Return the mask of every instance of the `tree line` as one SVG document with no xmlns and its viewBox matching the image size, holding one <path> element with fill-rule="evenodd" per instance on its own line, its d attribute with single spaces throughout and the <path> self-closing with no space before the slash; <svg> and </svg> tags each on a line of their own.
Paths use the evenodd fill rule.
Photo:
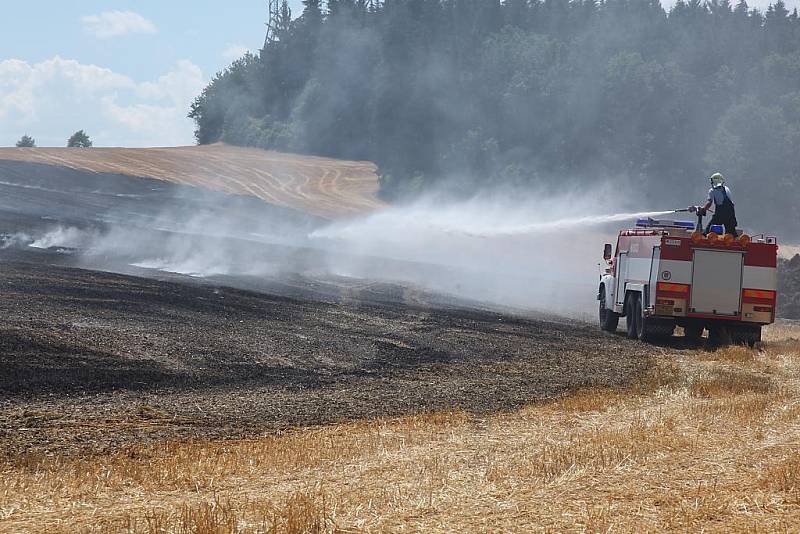
<svg viewBox="0 0 800 534">
<path fill-rule="evenodd" d="M 725 173 L 746 216 L 759 216 L 800 226 L 800 17 L 780 0 L 763 12 L 750 8 L 744 0 L 680 0 L 667 12 L 657 0 L 328 0 L 306 0 L 300 17 L 293 17 L 286 3 L 268 42 L 258 55 L 247 54 L 216 75 L 192 105 L 188 115 L 196 121 L 196 140 L 201 144 L 219 142 L 377 162 L 380 170 L 382 195 L 392 199 L 436 189 L 463 195 L 501 186 L 551 190 L 566 187 L 591 187 L 611 181 L 654 203 L 700 201 L 712 171 Z"/>
</svg>

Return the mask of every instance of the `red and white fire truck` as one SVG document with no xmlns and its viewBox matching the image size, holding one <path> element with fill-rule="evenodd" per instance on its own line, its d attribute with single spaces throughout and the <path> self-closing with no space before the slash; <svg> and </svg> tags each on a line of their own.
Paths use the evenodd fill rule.
<svg viewBox="0 0 800 534">
<path fill-rule="evenodd" d="M 605 266 L 602 270 L 598 294 L 600 327 L 607 331 L 616 331 L 620 317 L 626 317 L 628 337 L 647 341 L 671 336 L 676 326 L 683 327 L 686 338 L 698 341 L 706 328 L 709 332 L 709 338 L 716 341 L 753 345 L 761 340 L 761 327 L 775 321 L 777 289 L 777 240 L 773 237 L 723 234 L 721 228 L 715 228 L 705 236 L 701 231 L 702 217 L 697 223 L 678 221 L 660 221 L 647 218 L 638 220 L 635 228 L 621 231 L 612 257 L 612 245 L 606 243 L 604 253 Z"/>
</svg>

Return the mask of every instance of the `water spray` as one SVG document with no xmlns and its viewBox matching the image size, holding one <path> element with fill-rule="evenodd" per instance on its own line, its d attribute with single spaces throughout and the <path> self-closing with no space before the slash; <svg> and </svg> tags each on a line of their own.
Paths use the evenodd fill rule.
<svg viewBox="0 0 800 534">
<path fill-rule="evenodd" d="M 610 223 L 636 219 L 661 216 L 677 212 L 677 210 L 660 211 L 589 216 L 559 219 L 552 221 L 539 222 L 516 226 L 501 227 L 478 231 L 473 231 L 457 228 L 442 227 L 438 229 L 450 233 L 458 233 L 462 235 L 481 238 L 515 236 L 553 232 L 577 227 L 598 226 Z"/>
</svg>

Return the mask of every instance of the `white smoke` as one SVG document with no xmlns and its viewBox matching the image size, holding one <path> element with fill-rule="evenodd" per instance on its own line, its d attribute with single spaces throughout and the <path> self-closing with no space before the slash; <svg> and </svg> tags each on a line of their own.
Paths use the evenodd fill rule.
<svg viewBox="0 0 800 534">
<path fill-rule="evenodd" d="M 31 236 L 24 232 L 19 232 L 14 234 L 8 234 L 0 236 L 0 249 L 19 248 L 29 245 L 33 240 Z"/>
<path fill-rule="evenodd" d="M 669 211 L 603 214 L 602 206 L 615 207 L 613 193 L 597 191 L 578 194 L 480 197 L 458 202 L 427 199 L 408 205 L 396 206 L 355 218 L 319 225 L 310 231 L 267 212 L 236 221 L 227 213 L 199 213 L 184 219 L 169 210 L 140 226 L 116 223 L 104 232 L 86 231 L 71 227 L 58 227 L 35 239 L 30 246 L 81 248 L 88 267 L 108 269 L 111 263 L 200 277 L 223 276 L 253 276 L 268 279 L 300 275 L 309 280 L 343 277 L 391 282 L 474 301 L 523 310 L 536 310 L 585 319 L 593 318 L 603 244 L 614 240 L 617 229 L 631 225 L 640 217 L 661 217 Z"/>
<path fill-rule="evenodd" d="M 361 218 L 332 223 L 311 233 L 312 242 L 327 249 L 350 254 L 331 256 L 328 267 L 332 273 L 345 276 L 401 281 L 461 297 L 517 308 L 532 309 L 589 319 L 594 312 L 600 262 L 604 243 L 613 241 L 619 226 L 630 226 L 641 217 L 660 217 L 673 211 L 603 214 L 602 206 L 614 206 L 612 195 L 597 191 L 590 194 L 538 195 L 497 198 L 475 198 L 465 202 L 444 203 L 428 200 L 405 206 L 393 207 Z M 365 258 L 390 258 L 399 263 L 382 262 Z"/>
<path fill-rule="evenodd" d="M 35 248 L 44 249 L 55 247 L 74 248 L 83 248 L 95 237 L 94 233 L 74 227 L 68 227 L 58 226 L 31 242 L 28 246 Z"/>
</svg>

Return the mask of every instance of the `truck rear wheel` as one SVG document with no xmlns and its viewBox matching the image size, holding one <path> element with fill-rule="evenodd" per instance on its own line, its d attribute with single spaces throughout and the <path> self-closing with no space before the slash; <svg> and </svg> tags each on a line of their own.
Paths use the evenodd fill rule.
<svg viewBox="0 0 800 534">
<path fill-rule="evenodd" d="M 605 289 L 601 287 L 600 291 L 599 314 L 599 321 L 601 330 L 611 332 L 616 332 L 619 321 L 619 315 L 612 310 L 606 307 L 606 302 Z"/>
<path fill-rule="evenodd" d="M 697 343 L 701 340 L 704 329 L 704 325 L 701 323 L 691 323 L 684 326 L 684 336 L 686 340 L 692 343 Z"/>
<path fill-rule="evenodd" d="M 709 341 L 712 346 L 717 347 L 721 347 L 729 345 L 732 343 L 732 337 L 730 329 L 726 326 L 717 324 L 709 327 Z"/>
<path fill-rule="evenodd" d="M 633 315 L 635 318 L 635 337 L 644 342 L 650 342 L 667 339 L 671 336 L 674 330 L 674 323 L 669 320 L 658 319 L 644 316 L 641 293 L 632 295 L 631 299 Z"/>
<path fill-rule="evenodd" d="M 740 345 L 746 345 L 751 348 L 755 347 L 757 343 L 761 343 L 761 327 L 756 327 L 754 328 L 738 329 L 731 332 L 731 340 L 733 344 Z"/>
</svg>

